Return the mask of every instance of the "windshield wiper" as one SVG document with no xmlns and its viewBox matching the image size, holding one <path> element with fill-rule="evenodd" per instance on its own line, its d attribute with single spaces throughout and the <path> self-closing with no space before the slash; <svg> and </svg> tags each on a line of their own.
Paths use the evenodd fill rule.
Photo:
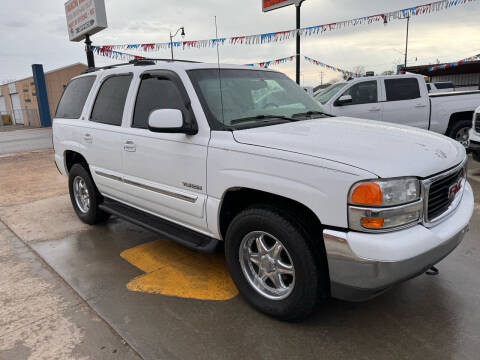
<svg viewBox="0 0 480 360">
<path fill-rule="evenodd" d="M 324 112 L 318 111 L 308 111 L 308 112 L 293 114 L 292 116 L 293 118 L 300 117 L 311 117 L 315 115 L 322 115 L 326 117 L 334 117 L 334 115 L 328 114 Z"/>
<path fill-rule="evenodd" d="M 247 122 L 254 120 L 262 120 L 275 119 L 286 120 L 292 122 L 299 121 L 299 119 L 296 119 L 292 117 L 290 117 L 279 115 L 258 115 L 256 116 L 248 117 L 232 120 L 230 124 L 235 125 L 242 123 Z"/>
</svg>

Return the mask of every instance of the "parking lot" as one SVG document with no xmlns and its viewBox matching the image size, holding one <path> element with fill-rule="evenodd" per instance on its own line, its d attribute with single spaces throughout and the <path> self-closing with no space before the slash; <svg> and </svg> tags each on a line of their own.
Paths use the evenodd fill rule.
<svg viewBox="0 0 480 360">
<path fill-rule="evenodd" d="M 283 323 L 262 315 L 248 306 L 239 295 L 228 274 L 221 252 L 211 255 L 195 253 L 143 229 L 114 217 L 104 226 L 88 227 L 78 220 L 70 204 L 66 179 L 59 175 L 53 163 L 53 151 L 46 150 L 0 157 L 0 236 L 5 247 L 0 250 L 2 260 L 0 284 L 11 284 L 0 289 L 1 313 L 5 319 L 0 328 L 0 359 L 16 359 L 33 352 L 51 356 L 46 358 L 113 358 L 137 358 L 135 352 L 145 359 L 224 359 L 229 357 L 260 359 L 308 359 L 313 358 L 352 359 L 477 359 L 480 346 L 480 219 L 480 165 L 470 160 L 470 180 L 476 194 L 475 213 L 471 223 L 471 230 L 459 248 L 439 265 L 439 276 L 422 276 L 399 286 L 371 301 L 363 303 L 350 303 L 333 300 L 326 301 L 308 321 L 300 323 Z M 8 262 L 16 251 L 35 265 L 34 274 L 27 278 L 51 277 L 56 285 L 50 288 L 50 295 L 28 295 L 28 290 L 37 285 L 44 289 L 50 287 L 35 280 L 27 282 L 17 281 L 19 268 Z M 42 327 L 35 329 L 35 323 L 44 318 L 53 319 L 44 338 L 39 338 Z M 57 338 L 57 348 L 51 346 L 52 338 Z M 21 306 L 33 298 L 32 306 Z M 5 252 L 10 245 L 13 252 Z"/>
</svg>

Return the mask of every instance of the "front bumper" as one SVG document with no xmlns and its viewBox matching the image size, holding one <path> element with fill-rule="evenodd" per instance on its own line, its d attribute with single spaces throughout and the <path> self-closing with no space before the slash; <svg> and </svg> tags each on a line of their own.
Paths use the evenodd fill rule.
<svg viewBox="0 0 480 360">
<path fill-rule="evenodd" d="M 451 253 L 462 241 L 473 213 L 474 201 L 472 188 L 467 182 L 462 200 L 458 207 L 452 215 L 436 226 L 429 228 L 420 225 L 404 230 L 380 234 L 371 234 L 325 230 L 323 235 L 327 253 L 332 297 L 353 301 L 360 301 L 367 300 L 378 295 L 396 284 L 420 275 Z"/>
</svg>

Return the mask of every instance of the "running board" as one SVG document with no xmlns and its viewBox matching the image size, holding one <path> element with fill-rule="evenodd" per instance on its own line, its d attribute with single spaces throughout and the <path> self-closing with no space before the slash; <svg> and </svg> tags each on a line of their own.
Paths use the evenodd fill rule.
<svg viewBox="0 0 480 360">
<path fill-rule="evenodd" d="M 167 237 L 172 240 L 184 246 L 196 251 L 204 253 L 214 253 L 219 243 L 218 240 L 185 228 L 179 225 L 152 215 L 119 202 L 111 199 L 105 198 L 104 202 L 98 206 L 102 210 L 151 231 Z"/>
</svg>

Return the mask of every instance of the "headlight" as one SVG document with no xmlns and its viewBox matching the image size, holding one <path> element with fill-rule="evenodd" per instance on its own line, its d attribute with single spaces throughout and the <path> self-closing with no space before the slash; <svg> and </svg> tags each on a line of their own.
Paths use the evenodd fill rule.
<svg viewBox="0 0 480 360">
<path fill-rule="evenodd" d="M 415 178 L 398 178 L 400 179 L 379 180 L 356 183 L 351 189 L 349 195 L 349 225 L 351 229 L 361 231 L 385 231 L 408 226 L 417 223 L 421 220 L 423 213 L 423 202 L 421 198 L 421 189 L 419 180 Z"/>
</svg>

